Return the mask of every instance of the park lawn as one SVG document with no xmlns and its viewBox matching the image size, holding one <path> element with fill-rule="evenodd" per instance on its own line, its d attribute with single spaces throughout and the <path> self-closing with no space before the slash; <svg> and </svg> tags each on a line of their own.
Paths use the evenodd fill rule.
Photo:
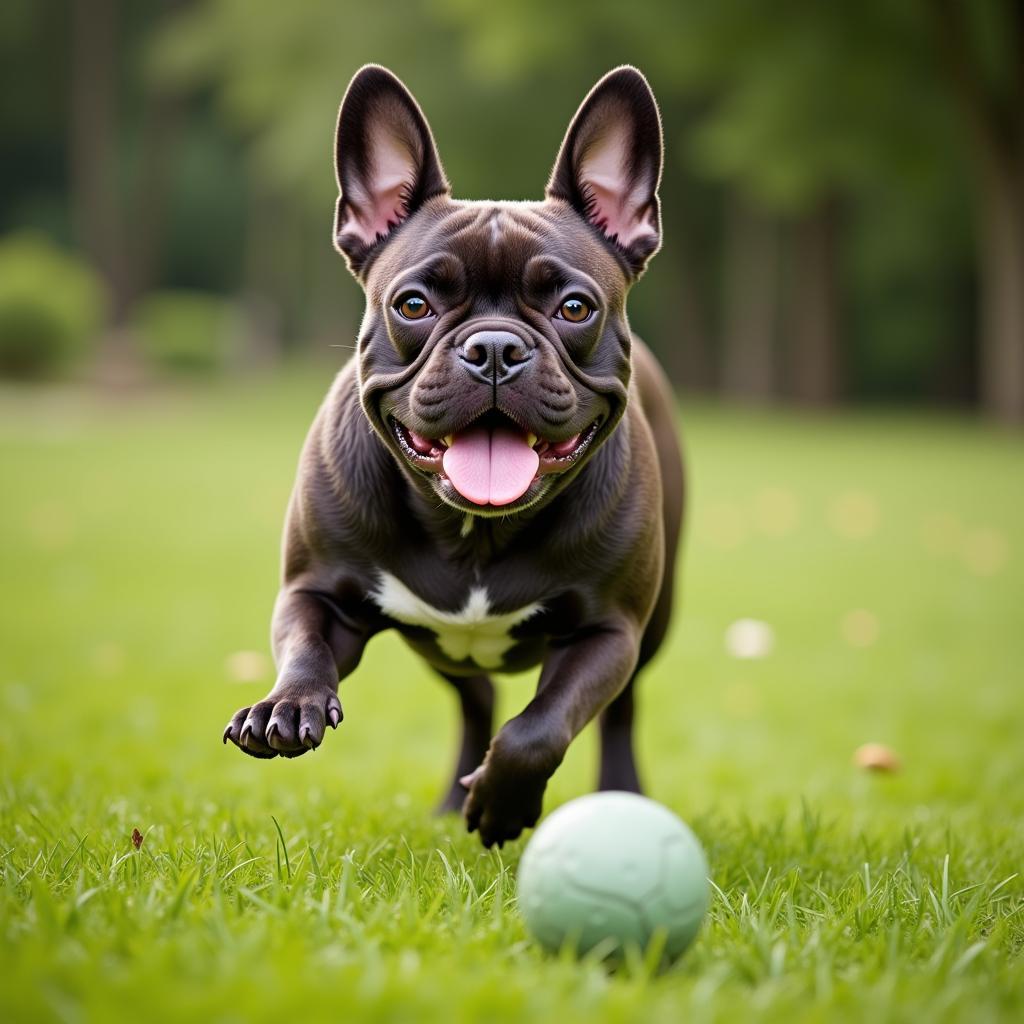
<svg viewBox="0 0 1024 1024">
<path fill-rule="evenodd" d="M 691 822 L 707 848 L 715 892 L 707 924 L 687 958 L 662 975 L 636 960 L 612 976 L 596 963 L 543 955 L 528 939 L 515 908 L 514 874 L 523 841 L 487 852 L 453 820 L 430 817 L 454 751 L 453 698 L 392 637 L 379 638 L 341 694 L 347 718 L 316 754 L 261 763 L 219 743 L 229 714 L 265 694 L 270 678 L 240 683 L 237 674 L 267 675 L 260 658 L 226 660 L 237 651 L 263 652 L 276 582 L 280 526 L 300 443 L 330 374 L 303 369 L 248 381 L 109 398 L 62 390 L 0 392 L 0 759 L 0 1004 L 5 1021 L 326 1019 L 408 1022 L 513 1021 L 980 1021 L 1024 1019 L 1024 676 L 1024 440 L 954 417 L 864 412 L 822 415 L 685 407 L 682 418 L 691 468 L 691 516 L 683 568 L 683 605 L 669 644 L 641 687 L 641 758 L 649 792 Z M 547 808 L 587 791 L 595 771 L 595 745 L 588 729 L 548 788 Z M 726 652 L 725 631 L 742 617 L 767 622 L 775 639 L 767 656 L 743 661 Z M 868 740 L 889 744 L 903 765 L 896 774 L 868 774 L 852 765 L 853 750 Z M 502 683 L 505 715 L 525 704 L 529 679 Z"/>
</svg>

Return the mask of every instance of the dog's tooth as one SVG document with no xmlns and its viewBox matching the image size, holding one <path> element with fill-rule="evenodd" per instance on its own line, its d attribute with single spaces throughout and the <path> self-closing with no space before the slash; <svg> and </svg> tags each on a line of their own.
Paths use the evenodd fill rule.
<svg viewBox="0 0 1024 1024">
<path fill-rule="evenodd" d="M 527 436 L 527 442 L 529 447 L 533 448 L 537 443 L 539 439 L 537 435 L 531 432 Z"/>
<path fill-rule="evenodd" d="M 445 447 L 451 447 L 453 443 L 454 435 L 449 434 L 442 439 Z"/>
</svg>

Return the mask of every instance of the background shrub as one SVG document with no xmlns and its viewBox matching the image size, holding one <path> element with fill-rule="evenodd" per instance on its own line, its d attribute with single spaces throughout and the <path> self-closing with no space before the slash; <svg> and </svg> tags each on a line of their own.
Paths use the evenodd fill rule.
<svg viewBox="0 0 1024 1024">
<path fill-rule="evenodd" d="M 134 326 L 143 355 L 153 367 L 166 372 L 191 375 L 218 372 L 228 361 L 232 336 L 233 308 L 231 303 L 219 297 L 203 292 L 176 290 L 154 292 L 139 303 L 134 318 Z"/>
<path fill-rule="evenodd" d="M 98 335 L 106 297 L 98 276 L 82 261 L 64 251 L 43 236 L 33 233 L 20 233 L 0 239 L 0 376 L 22 379 L 37 379 L 56 376 L 81 361 Z"/>
</svg>

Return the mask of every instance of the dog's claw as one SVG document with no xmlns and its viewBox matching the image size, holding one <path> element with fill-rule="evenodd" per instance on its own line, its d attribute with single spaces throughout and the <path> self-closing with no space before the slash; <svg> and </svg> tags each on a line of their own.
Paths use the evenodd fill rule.
<svg viewBox="0 0 1024 1024">
<path fill-rule="evenodd" d="M 335 692 L 322 692 L 297 698 L 288 696 L 286 691 L 277 694 L 273 692 L 264 700 L 238 711 L 226 728 L 222 737 L 224 743 L 230 740 L 245 753 L 256 757 L 271 758 L 278 756 L 295 757 L 318 748 L 322 742 L 325 726 L 329 722 L 335 729 L 344 716 Z"/>
</svg>

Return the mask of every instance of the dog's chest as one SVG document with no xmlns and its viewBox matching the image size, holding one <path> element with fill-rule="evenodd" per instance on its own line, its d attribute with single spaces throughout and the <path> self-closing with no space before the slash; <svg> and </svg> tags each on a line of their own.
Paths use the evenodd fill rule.
<svg viewBox="0 0 1024 1024">
<path fill-rule="evenodd" d="M 472 586 L 463 604 L 457 611 L 444 611 L 429 604 L 392 574 L 381 572 L 378 584 L 371 596 L 384 614 L 402 624 L 429 629 L 435 634 L 437 645 L 446 656 L 457 662 L 468 659 L 483 668 L 495 669 L 501 667 L 505 655 L 515 642 L 510 630 L 542 610 L 541 604 L 533 603 L 510 612 L 496 614 L 492 611 L 491 600 L 485 587 Z"/>
</svg>

